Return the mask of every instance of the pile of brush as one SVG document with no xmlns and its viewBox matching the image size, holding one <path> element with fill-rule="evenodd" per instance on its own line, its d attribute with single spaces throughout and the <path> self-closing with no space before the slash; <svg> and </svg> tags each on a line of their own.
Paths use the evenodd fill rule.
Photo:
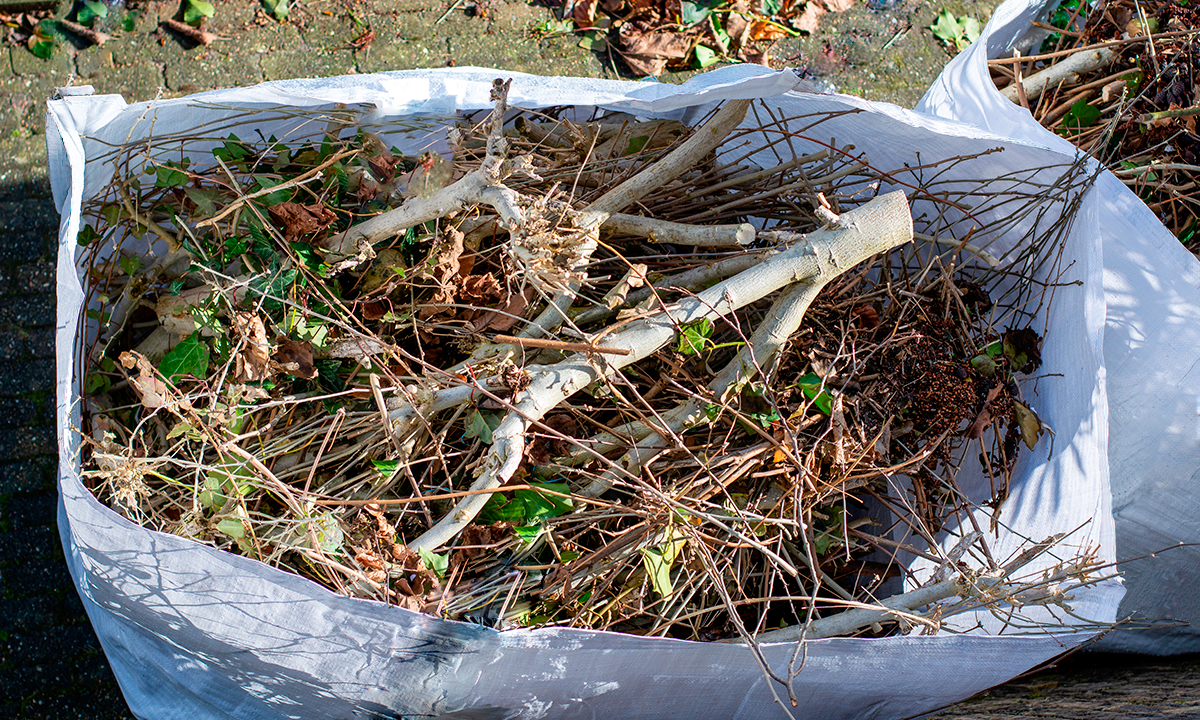
<svg viewBox="0 0 1200 720">
<path fill-rule="evenodd" d="M 1195 241 L 1200 227 L 1200 186 L 1195 179 L 1200 168 L 1200 136 L 1195 128 L 1198 114 L 1196 77 L 1200 67 L 1200 15 L 1194 6 L 1172 0 L 1122 0 L 1094 2 L 1064 0 L 1044 23 L 1033 23 L 1048 32 L 1037 53 L 989 60 L 994 82 L 1009 99 L 1027 108 L 1042 125 L 1064 137 L 1108 167 L 1157 214 L 1165 226 L 1196 254 L 1200 247 Z"/>
<path fill-rule="evenodd" d="M 1086 555 L 1029 578 L 1020 569 L 1062 538 L 1048 538 L 1013 558 L 994 557 L 956 476 L 965 461 L 987 476 L 991 525 L 997 525 L 1017 456 L 1046 436 L 1016 381 L 1039 368 L 1042 339 L 1031 323 L 1052 296 L 1054 271 L 1083 168 L 1063 167 L 1057 185 L 1015 176 L 972 183 L 944 180 L 945 170 L 980 156 L 957 157 L 888 173 L 820 130 L 824 115 L 786 119 L 751 101 L 729 101 L 696 126 L 568 107 L 523 112 L 507 107 L 507 84 L 496 80 L 491 114 L 459 118 L 443 151 L 406 156 L 375 133 L 324 114 L 308 139 L 162 138 L 112 150 L 113 182 L 84 207 L 83 254 L 93 326 L 86 342 L 83 473 L 97 496 L 134 521 L 308 576 L 341 593 L 501 628 L 560 625 L 708 640 L 932 630 L 957 610 L 1061 601 L 1062 582 L 1090 582 L 1095 568 Z M 989 244 L 1057 202 L 1065 218 L 1015 251 L 994 256 Z M 919 557 L 942 567 L 922 588 L 899 595 L 910 563 Z M 945 530 L 973 526 L 945 553 Z"/>
</svg>

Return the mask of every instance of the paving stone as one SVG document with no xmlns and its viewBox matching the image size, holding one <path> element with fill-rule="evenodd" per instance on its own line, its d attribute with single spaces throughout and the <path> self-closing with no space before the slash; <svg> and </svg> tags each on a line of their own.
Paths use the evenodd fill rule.
<svg viewBox="0 0 1200 720">
<path fill-rule="evenodd" d="M 94 631 L 88 625 L 49 628 L 11 633 L 6 642 L 0 642 L 0 658 L 19 656 L 30 664 L 66 657 L 73 657 L 100 650 Z"/>
<path fill-rule="evenodd" d="M 18 493 L 29 493 L 54 489 L 56 481 L 57 459 L 53 456 L 48 454 L 22 460 L 0 463 L 0 496 Z"/>
<path fill-rule="evenodd" d="M 16 532 L 0 533 L 0 566 L 11 565 L 23 565 L 35 560 L 44 560 L 52 563 L 56 570 L 58 565 L 63 564 L 61 570 L 67 577 L 67 584 L 63 586 L 44 587 L 38 592 L 23 591 L 14 594 L 19 597 L 67 589 L 74 593 L 65 565 L 58 559 L 62 557 L 61 542 L 56 528 L 43 526 Z M 6 569 L 0 576 L 10 583 L 15 582 L 14 575 L 21 576 L 15 569 Z M 78 613 L 72 613 L 73 617 L 78 617 Z"/>
<path fill-rule="evenodd" d="M 54 377 L 54 369 L 52 364 L 44 361 L 27 361 L 25 362 L 0 362 L 0 377 L 6 378 L 4 385 L 0 387 L 0 395 L 18 395 L 34 391 L 47 390 L 53 387 Z"/>
<path fill-rule="evenodd" d="M 27 355 L 27 344 L 28 333 L 21 328 L 9 324 L 0 326 L 0 361 L 24 359 Z"/>
<path fill-rule="evenodd" d="M 54 83 L 34 77 L 20 77 L 9 75 L 0 78 L 0 128 L 6 136 L 16 129 L 38 127 L 38 118 L 44 110 L 44 102 L 53 88 Z"/>
<path fill-rule="evenodd" d="M 366 30 L 354 23 L 348 15 L 339 13 L 332 16 L 318 15 L 306 23 L 301 35 L 304 44 L 311 49 L 329 52 L 347 49 L 352 41 Z"/>
<path fill-rule="evenodd" d="M 4 574 L 6 590 L 10 597 L 21 597 L 48 593 L 74 587 L 65 563 L 60 557 L 52 560 L 36 559 L 6 568 Z M 43 557 L 48 557 L 52 549 L 43 547 Z M 28 659 L 29 663 L 37 660 Z"/>
<path fill-rule="evenodd" d="M 288 24 L 270 24 L 251 28 L 245 31 L 238 41 L 239 52 L 253 54 L 264 54 L 279 51 L 298 50 L 302 45 L 302 40 L 300 32 L 295 26 Z"/>
<path fill-rule="evenodd" d="M 258 55 L 251 54 L 229 53 L 214 49 L 210 49 L 201 53 L 167 65 L 166 70 L 166 85 L 173 90 L 188 93 L 225 87 L 251 85 L 261 82 L 265 79 Z"/>
<path fill-rule="evenodd" d="M 40 326 L 55 324 L 55 306 L 53 298 L 46 295 L 23 295 L 5 298 L 0 304 L 0 323 L 11 323 L 26 326 Z"/>
<path fill-rule="evenodd" d="M 65 718 L 112 718 L 116 720 L 137 720 L 130 712 L 115 682 L 105 687 L 82 693 L 34 699 L 23 705 L 18 718 L 22 720 L 61 720 Z"/>
<path fill-rule="evenodd" d="M 31 356 L 37 358 L 50 358 L 54 356 L 55 350 L 55 332 L 54 328 L 42 328 L 29 330 L 26 340 L 27 353 Z"/>
<path fill-rule="evenodd" d="M 55 276 L 56 270 L 54 263 L 48 261 L 25 264 L 12 269 L 13 278 L 10 292 L 14 294 L 33 293 L 54 293 L 56 286 Z"/>
<path fill-rule="evenodd" d="M 354 55 L 348 50 L 332 52 L 304 49 L 291 51 L 276 51 L 262 55 L 260 60 L 265 78 L 269 80 L 328 77 L 356 73 Z"/>
<path fill-rule="evenodd" d="M 41 526 L 51 526 L 56 523 L 57 503 L 57 493 L 41 493 L 37 494 L 12 496 L 6 503 L 0 516 L 0 525 L 7 524 L 15 531 Z"/>
<path fill-rule="evenodd" d="M 22 428 L 20 432 L 11 431 L 13 436 L 6 442 L 0 444 L 0 460 L 16 460 L 55 452 L 56 442 L 56 434 L 54 426 L 43 426 Z M 42 362 L 49 367 L 49 362 Z"/>
<path fill-rule="evenodd" d="M 38 404 L 35 400 L 27 398 L 10 398 L 0 397 L 0 428 L 10 428 L 34 424 L 39 419 Z M 4 306 L 0 304 L 0 310 Z"/>
<path fill-rule="evenodd" d="M 42 59 L 35 56 L 23 48 L 15 48 L 11 56 L 13 74 L 20 76 L 46 76 L 54 78 L 59 85 L 66 85 L 69 78 L 75 71 L 71 50 L 60 43 L 49 59 Z"/>
<path fill-rule="evenodd" d="M 130 102 L 137 102 L 154 98 L 165 84 L 162 69 L 152 62 L 118 66 L 88 80 L 94 87 L 97 94 L 121 94 Z"/>
<path fill-rule="evenodd" d="M 42 628 L 59 622 L 59 611 L 61 604 L 56 597 L 47 595 L 22 598 L 0 600 L 0 622 L 5 627 L 32 629 Z"/>
</svg>

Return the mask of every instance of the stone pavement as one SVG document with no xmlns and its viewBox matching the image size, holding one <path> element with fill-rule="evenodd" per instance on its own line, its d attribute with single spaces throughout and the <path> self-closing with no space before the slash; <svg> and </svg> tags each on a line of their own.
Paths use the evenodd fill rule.
<svg viewBox="0 0 1200 720">
<path fill-rule="evenodd" d="M 140 2 L 135 13 L 114 12 L 104 27 L 115 37 L 100 48 L 63 43 L 49 60 L 39 60 L 23 48 L 0 49 L 0 718 L 124 720 L 130 716 L 67 573 L 56 528 L 55 452 L 53 387 L 54 251 L 57 222 L 44 167 L 43 103 L 56 86 L 91 83 L 99 93 L 122 93 L 130 102 L 268 80 L 448 65 L 479 65 L 546 74 L 613 76 L 621 69 L 614 59 L 578 49 L 574 37 L 541 37 L 537 27 L 552 17 L 549 10 L 517 0 L 380 0 L 370 3 L 342 0 L 293 1 L 293 23 L 282 25 L 260 16 L 257 0 L 216 0 L 217 13 L 207 28 L 221 37 L 208 48 L 157 31 L 161 20 L 174 14 L 179 5 Z M 824 30 L 809 38 L 779 45 L 777 60 L 818 70 L 847 91 L 911 106 L 948 56 L 924 28 L 941 7 L 910 0 L 879 14 L 863 7 L 830 20 Z M 946 711 L 938 718 L 1047 718 L 1200 717 L 1200 687 L 1193 660 L 1153 665 L 1151 674 L 1109 675 L 1129 692 L 1120 703 L 1090 690 L 1062 699 L 1061 687 L 1095 687 L 1075 674 L 1064 680 L 1010 685 L 987 698 Z M 995 0 L 963 0 L 950 9 L 985 19 Z M 1035 714 L 1025 714 L 1025 699 L 1041 694 Z M 367 26 L 375 33 L 374 43 L 356 48 Z M 1137 694 L 1148 685 L 1160 691 Z"/>
</svg>

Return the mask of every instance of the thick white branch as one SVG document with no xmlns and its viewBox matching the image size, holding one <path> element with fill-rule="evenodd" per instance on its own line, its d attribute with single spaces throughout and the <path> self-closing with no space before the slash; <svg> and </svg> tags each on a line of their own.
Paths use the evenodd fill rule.
<svg viewBox="0 0 1200 720">
<path fill-rule="evenodd" d="M 1078 52 L 1058 63 L 1024 78 L 1020 84 L 1024 89 L 1027 99 L 1032 102 L 1039 98 L 1046 88 L 1055 88 L 1064 82 L 1073 82 L 1086 73 L 1105 67 L 1115 61 L 1116 55 L 1111 48 L 1104 47 L 1096 49 Z M 1013 84 L 1000 90 L 1001 94 L 1014 103 L 1018 102 L 1018 83 Z"/>
<path fill-rule="evenodd" d="M 647 318 L 632 323 L 603 339 L 604 346 L 630 350 L 627 356 L 578 354 L 539 371 L 521 400 L 493 433 L 494 442 L 470 489 L 477 491 L 497 488 L 510 479 L 522 460 L 527 429 L 567 398 L 603 376 L 611 376 L 625 366 L 647 357 L 671 341 L 679 326 L 704 319 L 711 320 L 735 311 L 793 283 L 835 276 L 872 256 L 912 240 L 912 221 L 906 198 L 901 191 L 878 197 L 862 207 L 842 215 L 839 225 L 814 232 L 802 243 L 757 266 Z M 442 546 L 473 521 L 488 500 L 488 494 L 483 493 L 465 498 L 444 518 L 411 545 L 429 550 Z"/>
<path fill-rule="evenodd" d="M 703 226 L 672 222 L 648 217 L 617 213 L 609 217 L 602 225 L 603 230 L 620 234 L 647 238 L 655 242 L 694 246 L 717 247 L 738 247 L 746 245 L 754 241 L 756 237 L 756 229 L 749 223 Z"/>
</svg>

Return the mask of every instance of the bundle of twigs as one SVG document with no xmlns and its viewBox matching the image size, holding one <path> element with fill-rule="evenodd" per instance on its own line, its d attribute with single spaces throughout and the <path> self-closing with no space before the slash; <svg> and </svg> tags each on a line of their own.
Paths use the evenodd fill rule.
<svg viewBox="0 0 1200 720">
<path fill-rule="evenodd" d="M 1009 99 L 1026 107 L 1043 126 L 1055 131 L 1103 163 L 1127 184 L 1194 253 L 1200 249 L 1193 241 L 1200 226 L 1200 188 L 1195 177 L 1200 168 L 1200 136 L 1197 131 L 1196 75 L 1200 68 L 1200 17 L 1194 7 L 1171 0 L 1121 0 L 1093 2 L 1066 0 L 1051 14 L 1050 23 L 1034 23 L 1050 33 L 1036 54 L 990 60 L 993 79 Z"/>
<path fill-rule="evenodd" d="M 85 474 L 98 496 L 137 522 L 291 569 L 341 592 L 500 627 L 556 624 L 705 639 L 892 632 L 918 624 L 933 631 L 948 613 L 985 606 L 1012 618 L 1022 605 L 1062 602 L 1063 586 L 1094 581 L 1096 567 L 1086 552 L 1031 578 L 1021 569 L 1063 540 L 1054 537 L 1013 558 L 994 557 L 956 478 L 965 458 L 980 458 L 995 527 L 1021 445 L 1035 447 L 1045 430 L 1015 381 L 1038 368 L 1041 336 L 1030 324 L 1049 298 L 1064 236 L 1084 177 L 1080 166 L 1040 168 L 968 184 L 945 173 L 980 156 L 958 157 L 884 173 L 850 146 L 814 139 L 831 113 L 786 119 L 751 101 L 728 101 L 694 130 L 676 122 L 561 109 L 513 112 L 507 106 L 507 84 L 496 81 L 492 114 L 463 120 L 449 132 L 450 153 L 405 156 L 371 131 L 329 114 L 324 131 L 304 142 L 156 138 L 113 149 L 114 182 L 90 203 L 83 234 L 95 331 L 87 338 Z M 922 589 L 893 598 L 914 557 L 942 566 Z M 1026 231 L 1029 242 L 1004 255 L 990 245 L 999 238 Z M 971 527 L 944 553 L 942 534 Z M 137 238 L 155 240 L 163 251 L 148 254 Z M 910 218 L 909 195 L 923 208 Z"/>
</svg>

